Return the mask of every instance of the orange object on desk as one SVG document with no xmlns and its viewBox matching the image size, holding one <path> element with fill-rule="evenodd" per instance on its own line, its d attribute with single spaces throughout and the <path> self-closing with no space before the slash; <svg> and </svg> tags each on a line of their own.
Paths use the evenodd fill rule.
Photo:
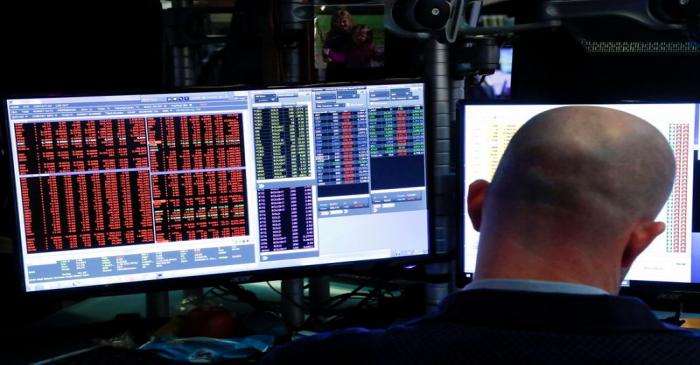
<svg viewBox="0 0 700 365">
<path fill-rule="evenodd" d="M 179 337 L 201 337 L 230 338 L 234 336 L 236 325 L 235 315 L 231 312 L 221 307 L 196 307 L 185 314 L 182 320 L 179 332 Z"/>
</svg>

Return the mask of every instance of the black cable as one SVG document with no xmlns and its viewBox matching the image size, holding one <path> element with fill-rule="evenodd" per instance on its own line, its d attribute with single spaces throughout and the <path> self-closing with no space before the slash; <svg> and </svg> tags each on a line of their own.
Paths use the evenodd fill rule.
<svg viewBox="0 0 700 365">
<path fill-rule="evenodd" d="M 332 297 L 325 301 L 318 309 L 319 313 L 320 312 L 327 309 L 331 309 L 336 307 L 342 304 L 355 294 L 356 294 L 374 280 L 376 280 L 371 278 L 362 283 L 349 293 L 345 293 L 337 296 Z M 339 302 L 334 304 L 333 302 L 337 301 L 340 300 Z"/>
<path fill-rule="evenodd" d="M 366 297 L 356 306 L 356 308 L 360 308 L 367 303 L 369 299 L 375 296 L 380 300 L 380 296 L 376 294 L 381 294 L 381 287 L 375 287 L 374 289 L 370 291 Z"/>
<path fill-rule="evenodd" d="M 306 327 L 316 322 L 329 323 L 323 319 L 341 316 L 349 311 L 356 310 L 368 304 L 376 296 L 377 301 L 383 297 L 382 293 L 386 284 L 387 280 L 370 278 L 348 293 L 341 294 L 328 299 L 321 307 L 316 309 L 307 319 L 301 327 Z M 338 311 L 336 308 L 353 298 L 363 298 L 358 305 Z M 361 290 L 373 282 L 371 281 L 375 281 L 373 289 L 367 293 L 360 293 Z"/>
<path fill-rule="evenodd" d="M 266 283 L 271 290 L 272 290 L 279 295 L 282 296 L 282 295 L 281 291 L 280 291 L 272 286 L 272 284 L 268 281 L 266 281 Z"/>
</svg>

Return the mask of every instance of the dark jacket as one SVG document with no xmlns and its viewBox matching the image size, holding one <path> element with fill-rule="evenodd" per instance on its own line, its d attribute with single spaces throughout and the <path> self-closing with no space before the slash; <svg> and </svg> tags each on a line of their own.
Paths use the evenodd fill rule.
<svg viewBox="0 0 700 365">
<path fill-rule="evenodd" d="M 700 337 L 690 331 L 667 325 L 659 321 L 644 303 L 634 298 L 605 295 L 584 295 L 485 290 L 471 290 L 455 293 L 444 300 L 435 314 L 384 330 L 350 329 L 305 338 L 275 350 L 264 358 L 262 363 L 311 364 L 565 364 L 700 364 Z"/>
</svg>

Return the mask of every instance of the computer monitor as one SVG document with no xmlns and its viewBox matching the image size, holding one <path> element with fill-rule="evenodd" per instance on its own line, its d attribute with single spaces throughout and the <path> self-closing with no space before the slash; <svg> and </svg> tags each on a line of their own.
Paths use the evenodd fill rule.
<svg viewBox="0 0 700 365">
<path fill-rule="evenodd" d="M 36 292 L 99 286 L 114 288 L 162 279 L 244 277 L 257 273 L 280 274 L 284 270 L 380 260 L 425 257 L 429 252 L 425 143 L 424 86 L 420 83 L 324 86 L 255 90 L 185 92 L 164 94 L 18 98 L 6 100 L 6 119 L 17 213 L 21 269 L 25 291 Z"/>
<path fill-rule="evenodd" d="M 697 140 L 698 105 L 689 103 L 629 103 L 601 105 L 627 112 L 648 121 L 666 136 L 673 149 L 677 163 L 677 173 L 671 194 L 657 219 L 666 223 L 666 232 L 661 235 L 640 255 L 631 268 L 626 278 L 627 282 L 700 283 L 700 224 L 694 224 L 693 201 L 694 172 L 698 159 L 696 150 Z M 459 106 L 462 126 L 461 137 L 462 172 L 461 183 L 465 208 L 467 186 L 476 179 L 491 181 L 501 157 L 512 136 L 527 120 L 539 113 L 562 105 L 500 103 L 475 105 L 462 102 Z M 473 229 L 464 208 L 461 227 L 463 251 L 461 267 L 467 280 L 474 274 L 478 248 L 479 234 Z"/>
</svg>

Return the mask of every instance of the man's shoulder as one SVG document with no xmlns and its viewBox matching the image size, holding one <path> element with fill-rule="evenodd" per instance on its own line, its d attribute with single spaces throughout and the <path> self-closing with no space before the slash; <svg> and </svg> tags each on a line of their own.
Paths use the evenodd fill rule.
<svg viewBox="0 0 700 365">
<path fill-rule="evenodd" d="M 355 328 L 324 333 L 300 339 L 275 349 L 263 359 L 262 364 L 361 364 L 408 364 L 435 363 L 456 364 L 465 362 L 484 363 L 517 363 L 524 358 L 535 363 L 591 363 L 601 359 L 634 364 L 653 359 L 652 363 L 670 363 L 679 364 L 692 363 L 700 357 L 700 337 L 694 332 L 684 330 L 615 332 L 582 333 L 578 332 L 547 332 L 498 327 L 481 326 L 427 319 L 410 325 L 393 326 L 385 330 L 375 330 Z"/>
<path fill-rule="evenodd" d="M 457 293 L 444 302 L 435 314 L 384 329 L 353 328 L 325 333 L 301 339 L 276 349 L 265 358 L 263 364 L 303 363 L 307 365 L 319 363 L 350 364 L 405 364 L 436 363 L 455 364 L 467 362 L 482 363 L 527 363 L 520 360 L 524 357 L 535 363 L 595 363 L 597 358 L 626 363 L 641 363 L 650 358 L 659 363 L 685 363 L 688 358 L 700 359 L 700 337 L 697 332 L 662 325 L 645 305 L 637 300 L 608 296 L 548 295 L 483 291 L 485 292 Z"/>
</svg>

